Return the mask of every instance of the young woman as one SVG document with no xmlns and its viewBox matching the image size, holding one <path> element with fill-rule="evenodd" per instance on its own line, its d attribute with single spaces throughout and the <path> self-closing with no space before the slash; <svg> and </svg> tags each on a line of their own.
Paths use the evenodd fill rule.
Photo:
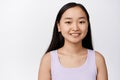
<svg viewBox="0 0 120 80">
<path fill-rule="evenodd" d="M 53 35 L 51 43 L 46 53 L 42 58 L 41 62 L 38 76 L 38 80 L 108 80 L 107 70 L 105 60 L 103 56 L 98 52 L 93 50 L 90 25 L 89 16 L 88 12 L 82 4 L 74 3 L 73 2 L 71 3 L 65 4 L 60 10 L 56 18 L 55 24 L 54 27 Z"/>
</svg>

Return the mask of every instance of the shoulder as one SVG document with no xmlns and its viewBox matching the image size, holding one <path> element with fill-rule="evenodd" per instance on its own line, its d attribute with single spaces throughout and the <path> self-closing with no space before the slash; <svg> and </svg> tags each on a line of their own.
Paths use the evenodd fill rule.
<svg viewBox="0 0 120 80">
<path fill-rule="evenodd" d="M 51 63 L 50 65 L 51 61 L 50 56 L 50 52 L 49 52 L 45 54 L 44 54 L 41 59 L 40 64 L 40 71 L 50 71 L 51 65 L 50 67 Z"/>
<path fill-rule="evenodd" d="M 50 67 L 51 69 L 50 64 L 50 60 L 51 62 L 50 57 L 50 52 L 49 52 L 45 54 L 44 54 L 41 60 L 39 70 L 38 80 L 50 80 L 50 69 L 51 71 Z"/>
<path fill-rule="evenodd" d="M 100 53 L 101 52 L 95 51 L 96 62 L 98 63 L 102 62 L 106 61 L 105 60 L 104 56 Z"/>
<path fill-rule="evenodd" d="M 107 68 L 104 56 L 100 53 L 96 51 L 95 52 L 96 63 L 97 71 L 97 80 L 108 80 Z"/>
<path fill-rule="evenodd" d="M 88 50 L 91 51 L 93 53 L 95 53 L 95 59 L 97 64 L 100 62 L 104 62 L 105 61 L 104 57 L 100 52 L 93 50 Z"/>
<path fill-rule="evenodd" d="M 42 58 L 42 60 L 50 59 L 50 52 L 48 52 L 44 54 Z"/>
<path fill-rule="evenodd" d="M 105 58 L 104 57 L 100 52 L 96 51 L 95 50 L 96 63 L 97 68 L 98 72 L 102 70 L 106 71 L 107 70 Z"/>
<path fill-rule="evenodd" d="M 41 59 L 40 64 L 39 71 L 39 75 L 43 75 L 42 73 L 44 73 L 49 74 L 50 72 L 50 67 L 51 69 L 50 64 L 50 52 L 49 52 L 45 54 L 44 54 Z M 41 77 L 42 76 L 40 76 L 40 77 Z"/>
<path fill-rule="evenodd" d="M 46 65 L 50 65 L 51 58 L 50 57 L 50 52 L 46 52 L 48 53 L 44 54 L 41 60 L 41 66 L 42 64 L 46 66 Z"/>
</svg>

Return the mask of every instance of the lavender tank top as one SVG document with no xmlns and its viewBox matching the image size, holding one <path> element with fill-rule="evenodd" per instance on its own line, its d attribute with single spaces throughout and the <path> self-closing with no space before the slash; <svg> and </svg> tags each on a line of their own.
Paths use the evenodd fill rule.
<svg viewBox="0 0 120 80">
<path fill-rule="evenodd" d="M 67 68 L 63 67 L 59 60 L 59 59 L 58 55 L 57 50 L 54 50 L 50 52 L 51 56 L 51 76 L 52 80 L 96 80 L 96 76 L 97 72 L 95 58 L 95 51 L 88 49 L 87 58 L 85 62 L 82 66 L 75 68 Z"/>
</svg>

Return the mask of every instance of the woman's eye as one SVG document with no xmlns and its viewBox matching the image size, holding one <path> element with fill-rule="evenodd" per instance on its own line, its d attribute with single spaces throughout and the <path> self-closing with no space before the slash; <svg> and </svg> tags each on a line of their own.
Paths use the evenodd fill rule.
<svg viewBox="0 0 120 80">
<path fill-rule="evenodd" d="M 72 24 L 71 23 L 70 21 L 68 21 L 64 23 L 68 24 Z"/>
<path fill-rule="evenodd" d="M 82 24 L 86 22 L 85 21 L 81 21 L 78 23 Z"/>
</svg>

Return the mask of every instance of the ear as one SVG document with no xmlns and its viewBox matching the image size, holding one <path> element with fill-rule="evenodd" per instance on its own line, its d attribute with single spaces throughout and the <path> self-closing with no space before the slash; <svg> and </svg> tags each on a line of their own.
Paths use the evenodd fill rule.
<svg viewBox="0 0 120 80">
<path fill-rule="evenodd" d="M 60 23 L 57 23 L 58 32 L 61 32 L 60 25 Z"/>
</svg>

